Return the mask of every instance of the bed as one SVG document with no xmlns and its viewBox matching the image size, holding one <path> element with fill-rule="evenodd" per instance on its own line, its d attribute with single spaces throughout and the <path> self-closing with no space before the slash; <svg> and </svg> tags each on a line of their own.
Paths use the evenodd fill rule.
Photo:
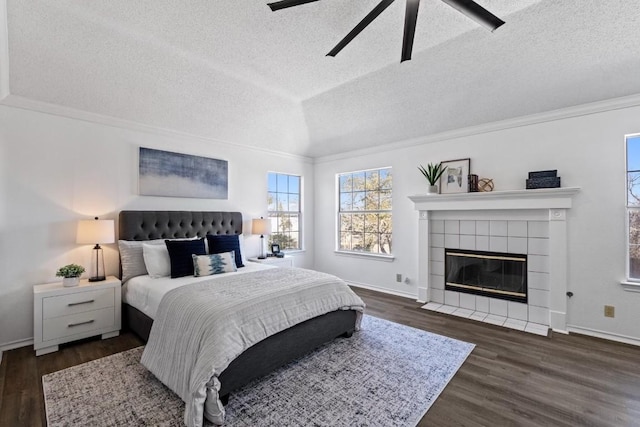
<svg viewBox="0 0 640 427">
<path fill-rule="evenodd" d="M 309 319 L 268 337 L 251 346 L 231 362 L 218 377 L 220 383 L 218 395 L 225 404 L 230 392 L 247 384 L 254 379 L 258 378 L 328 342 L 340 336 L 349 337 L 354 331 L 363 307 L 358 309 L 345 309 L 332 311 Z M 242 235 L 242 214 L 238 212 L 150 211 L 122 211 L 119 216 L 119 240 L 130 241 L 145 241 L 159 239 L 167 239 L 203 237 L 208 234 L 221 235 Z M 148 340 L 154 321 L 154 303 L 136 301 L 134 287 L 151 280 L 147 277 L 137 277 L 124 283 L 123 302 L 124 324 L 144 340 Z M 246 276 L 259 274 L 254 271 L 267 268 L 260 264 L 247 262 L 245 269 L 250 270 Z M 187 279 L 164 279 L 178 281 Z M 174 285 L 167 285 L 170 289 Z"/>
</svg>

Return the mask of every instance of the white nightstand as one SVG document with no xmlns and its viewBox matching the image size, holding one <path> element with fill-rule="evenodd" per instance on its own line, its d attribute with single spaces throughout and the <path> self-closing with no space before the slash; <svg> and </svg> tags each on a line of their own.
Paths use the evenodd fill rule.
<svg viewBox="0 0 640 427">
<path fill-rule="evenodd" d="M 286 256 L 282 258 L 272 257 L 268 257 L 264 259 L 254 258 L 249 258 L 249 261 L 261 263 L 268 264 L 280 267 L 293 267 L 293 261 L 292 257 Z"/>
<path fill-rule="evenodd" d="M 116 277 L 110 276 L 103 281 L 94 282 L 82 279 L 77 287 L 63 287 L 61 282 L 33 286 L 34 298 L 34 347 L 37 356 L 57 351 L 60 344 L 97 335 L 102 335 L 102 339 L 118 336 L 121 325 L 121 282 Z"/>
</svg>

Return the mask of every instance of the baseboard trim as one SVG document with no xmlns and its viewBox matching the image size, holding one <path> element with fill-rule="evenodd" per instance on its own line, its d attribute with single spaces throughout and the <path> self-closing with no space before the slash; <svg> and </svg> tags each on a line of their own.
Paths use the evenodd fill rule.
<svg viewBox="0 0 640 427">
<path fill-rule="evenodd" d="M 640 339 L 619 334 L 611 333 L 589 328 L 585 328 L 571 325 L 567 325 L 567 328 L 570 333 L 575 333 L 594 337 L 636 346 L 640 346 Z"/>
<path fill-rule="evenodd" d="M 1 344 L 0 345 L 0 353 L 6 351 L 12 350 L 14 349 L 28 346 L 33 345 L 34 341 L 32 337 L 27 339 L 19 340 L 7 343 Z"/>
<path fill-rule="evenodd" d="M 408 298 L 415 300 L 417 295 L 400 291 L 396 291 L 367 284 L 353 281 L 345 280 L 348 285 L 353 285 L 353 286 L 366 289 L 380 292 L 397 296 Z"/>
<path fill-rule="evenodd" d="M 566 330 L 562 329 L 553 329 L 554 333 L 567 334 L 579 334 L 608 340 L 636 346 L 640 346 L 640 339 L 619 334 L 611 333 L 589 328 L 580 327 L 568 324 Z M 408 298 L 416 300 L 416 295 L 404 292 L 396 291 L 358 282 L 350 281 L 346 281 L 347 284 L 357 287 Z"/>
</svg>

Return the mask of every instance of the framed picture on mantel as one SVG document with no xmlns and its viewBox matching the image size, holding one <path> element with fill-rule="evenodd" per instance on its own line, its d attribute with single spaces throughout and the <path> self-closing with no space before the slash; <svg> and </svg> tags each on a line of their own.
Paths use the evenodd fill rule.
<svg viewBox="0 0 640 427">
<path fill-rule="evenodd" d="M 445 171 L 440 179 L 440 193 L 442 194 L 465 193 L 469 191 L 468 184 L 468 177 L 470 173 L 470 158 L 465 159 L 461 159 L 445 161 L 441 162 L 445 169 Z"/>
</svg>

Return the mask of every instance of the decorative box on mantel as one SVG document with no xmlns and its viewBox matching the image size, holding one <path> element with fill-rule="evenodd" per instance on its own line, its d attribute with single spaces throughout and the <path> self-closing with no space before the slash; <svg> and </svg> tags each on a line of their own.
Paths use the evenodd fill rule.
<svg viewBox="0 0 640 427">
<path fill-rule="evenodd" d="M 561 178 L 557 176 L 557 170 L 547 170 L 545 171 L 539 171 L 529 172 L 528 177 L 526 180 L 526 189 L 556 188 L 561 187 Z"/>
<path fill-rule="evenodd" d="M 500 252 L 530 253 L 529 271 L 530 279 L 538 279 L 541 274 L 545 278 L 533 297 L 525 304 L 508 303 L 499 300 L 493 305 L 493 298 L 475 299 L 478 308 L 480 301 L 490 306 L 509 308 L 513 307 L 518 319 L 547 325 L 557 332 L 567 333 L 567 295 L 568 271 L 567 210 L 571 208 L 573 197 L 581 190 L 576 187 L 555 188 L 433 195 L 417 195 L 409 197 L 419 212 L 418 221 L 418 302 L 435 302 L 455 306 L 457 300 L 461 309 L 473 303 L 475 297 L 444 290 L 441 264 L 443 247 Z M 541 250 L 527 252 L 532 242 L 544 244 Z M 508 312 L 502 316 L 513 317 Z M 542 273 L 537 272 L 540 265 Z"/>
</svg>

